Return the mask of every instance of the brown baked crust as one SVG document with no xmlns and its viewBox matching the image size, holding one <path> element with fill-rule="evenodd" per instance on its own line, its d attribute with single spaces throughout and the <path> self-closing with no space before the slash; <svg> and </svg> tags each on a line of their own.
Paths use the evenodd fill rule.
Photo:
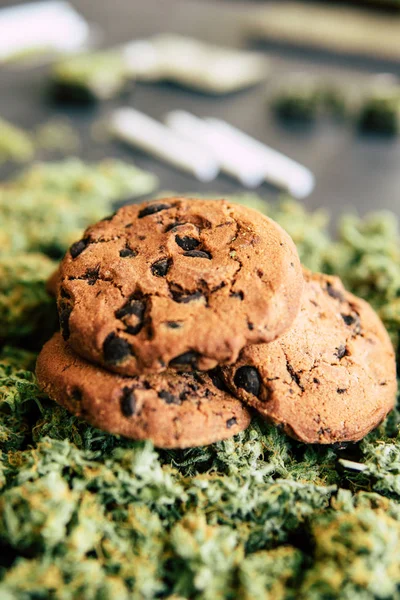
<svg viewBox="0 0 400 600">
<path fill-rule="evenodd" d="M 87 362 L 74 353 L 58 332 L 44 347 L 38 358 L 36 370 L 39 386 L 53 399 L 78 417 L 82 417 L 94 426 L 112 433 L 139 440 L 149 439 L 160 448 L 184 448 L 204 445 L 229 438 L 248 427 L 252 419 L 246 407 L 223 388 L 222 382 L 217 380 L 207 373 L 188 372 L 180 374 L 171 369 L 161 374 L 135 377 L 125 377 L 111 373 Z"/>
<path fill-rule="evenodd" d="M 57 267 L 57 268 L 48 279 L 46 283 L 46 290 L 49 295 L 56 298 L 57 297 L 59 282 L 60 274 L 59 267 Z"/>
<path fill-rule="evenodd" d="M 222 374 L 227 384 L 237 397 L 248 403 L 267 419 L 283 427 L 288 434 L 304 442 L 325 444 L 359 440 L 382 421 L 395 404 L 397 385 L 394 351 L 387 333 L 379 318 L 369 304 L 346 291 L 339 278 L 305 272 L 305 284 L 301 309 L 291 330 L 274 343 L 249 346 L 243 350 L 236 365 L 223 368 Z"/>
<path fill-rule="evenodd" d="M 147 203 L 123 207 L 115 215 L 87 229 L 82 239 L 73 245 L 61 264 L 58 303 L 63 335 L 80 355 L 113 371 L 128 375 L 163 371 L 169 366 L 185 369 L 209 370 L 219 364 L 233 363 L 245 344 L 272 341 L 290 327 L 299 309 L 303 280 L 299 259 L 293 241 L 277 224 L 254 210 L 221 200 L 200 200 L 180 198 L 168 198 Z"/>
</svg>

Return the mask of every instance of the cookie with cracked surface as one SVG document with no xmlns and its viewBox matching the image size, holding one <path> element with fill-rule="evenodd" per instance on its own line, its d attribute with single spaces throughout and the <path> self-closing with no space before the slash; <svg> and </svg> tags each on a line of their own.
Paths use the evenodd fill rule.
<svg viewBox="0 0 400 600">
<path fill-rule="evenodd" d="M 290 331 L 272 343 L 250 346 L 244 349 L 235 365 L 223 368 L 222 375 L 226 383 L 236 396 L 255 408 L 267 419 L 283 427 L 287 434 L 304 442 L 327 444 L 345 441 L 357 441 L 378 425 L 394 406 L 396 395 L 396 372 L 394 352 L 388 335 L 381 321 L 369 304 L 346 291 L 339 278 L 305 272 L 305 284 L 301 309 Z"/>
<path fill-rule="evenodd" d="M 167 198 L 148 203 L 123 207 L 116 214 L 87 229 L 82 239 L 72 245 L 61 264 L 58 303 L 63 336 L 81 356 L 122 374 L 133 375 L 163 371 L 169 366 L 183 370 L 209 370 L 220 364 L 234 363 L 244 345 L 274 340 L 291 325 L 299 309 L 303 278 L 298 256 L 292 240 L 276 223 L 254 210 L 221 200 L 200 200 L 180 198 Z"/>
<path fill-rule="evenodd" d="M 57 333 L 44 347 L 38 358 L 36 370 L 39 386 L 53 399 L 77 416 L 83 418 L 96 427 L 112 433 L 140 440 L 149 438 L 157 447 L 170 448 L 183 448 L 205 445 L 228 438 L 247 428 L 251 419 L 249 412 L 243 404 L 229 393 L 216 375 L 196 372 L 179 373 L 170 369 L 163 373 L 146 376 L 124 377 L 102 369 L 80 358 Z"/>
</svg>

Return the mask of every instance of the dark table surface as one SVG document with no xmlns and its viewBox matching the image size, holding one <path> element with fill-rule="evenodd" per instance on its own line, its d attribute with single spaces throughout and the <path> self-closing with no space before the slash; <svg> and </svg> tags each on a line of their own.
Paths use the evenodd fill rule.
<svg viewBox="0 0 400 600">
<path fill-rule="evenodd" d="M 228 121 L 309 167 L 316 174 L 316 188 L 304 202 L 311 208 L 326 207 L 337 217 L 345 208 L 355 208 L 361 213 L 381 208 L 390 209 L 400 215 L 400 142 L 370 137 L 360 137 L 349 126 L 321 123 L 308 131 L 298 131 L 284 127 L 275 120 L 267 109 L 263 84 L 250 90 L 220 98 L 198 94 L 166 84 L 137 84 L 129 98 L 105 103 L 93 108 L 67 109 L 53 106 L 46 98 L 48 67 L 12 71 L 3 67 L 0 72 L 0 116 L 26 127 L 31 127 L 56 116 L 68 116 L 81 133 L 83 142 L 80 154 L 84 159 L 93 160 L 107 156 L 115 156 L 134 161 L 139 165 L 156 173 L 160 177 L 161 188 L 181 192 L 217 192 L 219 196 L 243 190 L 233 180 L 223 176 L 208 184 L 201 183 L 137 151 L 126 148 L 114 142 L 96 143 L 90 133 L 93 122 L 106 116 L 114 106 L 130 104 L 159 119 L 168 111 L 179 108 L 188 110 L 200 116 L 215 116 Z M 109 2 L 89 0 L 74 0 L 74 4 L 89 21 L 99 24 L 103 33 L 102 47 L 162 32 L 175 32 L 230 46 L 256 48 L 244 40 L 242 25 L 242 14 L 258 3 L 196 0 L 113 0 Z M 272 57 L 274 71 L 278 73 L 284 70 L 303 70 L 349 74 L 356 78 L 370 72 L 389 72 L 400 74 L 400 67 L 371 60 L 341 57 L 321 53 L 302 51 L 280 45 L 264 44 L 261 50 Z M 258 190 L 268 198 L 276 197 L 276 192 L 266 186 Z M 0 7 L 13 4 L 0 0 Z"/>
</svg>

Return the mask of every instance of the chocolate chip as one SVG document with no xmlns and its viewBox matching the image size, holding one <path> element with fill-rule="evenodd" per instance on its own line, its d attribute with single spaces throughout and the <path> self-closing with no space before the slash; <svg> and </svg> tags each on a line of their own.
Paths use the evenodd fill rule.
<svg viewBox="0 0 400 600">
<path fill-rule="evenodd" d="M 142 330 L 143 326 L 143 322 L 140 322 L 136 325 L 127 325 L 125 329 L 126 333 L 130 334 L 131 335 L 136 335 Z"/>
<path fill-rule="evenodd" d="M 174 321 L 167 321 L 166 323 L 168 328 L 174 329 L 178 329 L 182 327 L 182 324 L 178 322 Z"/>
<path fill-rule="evenodd" d="M 164 258 L 159 260 L 152 264 L 151 269 L 153 275 L 159 277 L 165 277 L 173 261 L 169 258 Z"/>
<path fill-rule="evenodd" d="M 244 293 L 241 291 L 237 292 L 232 292 L 230 293 L 230 297 L 240 298 L 238 299 L 242 300 L 244 299 Z"/>
<path fill-rule="evenodd" d="M 100 267 L 100 265 L 92 269 L 87 269 L 85 274 L 84 279 L 86 279 L 88 284 L 89 285 L 93 286 L 95 284 L 99 277 Z"/>
<path fill-rule="evenodd" d="M 226 427 L 229 429 L 233 426 L 237 424 L 237 420 L 236 417 L 232 417 L 226 421 Z"/>
<path fill-rule="evenodd" d="M 178 366 L 189 365 L 193 367 L 195 367 L 196 366 L 198 357 L 198 353 L 194 351 L 188 351 L 178 356 L 171 360 L 169 364 L 173 367 Z"/>
<path fill-rule="evenodd" d="M 320 380 L 319 379 L 314 377 L 313 382 L 316 384 L 320 384 Z"/>
<path fill-rule="evenodd" d="M 195 372 L 191 374 L 195 380 L 202 385 L 206 384 L 204 379 L 199 373 Z"/>
<path fill-rule="evenodd" d="M 358 335 L 361 331 L 361 324 L 360 319 L 358 315 L 351 315 L 341 314 L 343 320 L 347 326 L 351 326 L 354 325 L 354 333 Z"/>
<path fill-rule="evenodd" d="M 176 221 L 166 226 L 165 231 L 166 232 L 168 232 L 180 226 L 185 225 L 185 223 Z"/>
<path fill-rule="evenodd" d="M 184 251 L 184 256 L 188 257 L 197 258 L 204 258 L 210 260 L 211 260 L 212 256 L 211 254 L 205 251 L 197 250 L 193 250 L 185 252 Z"/>
<path fill-rule="evenodd" d="M 227 392 L 228 390 L 221 376 L 220 372 L 217 367 L 207 373 L 210 377 L 213 384 L 219 390 Z"/>
<path fill-rule="evenodd" d="M 347 390 L 347 388 L 337 388 L 337 392 L 338 394 L 342 394 L 346 392 Z"/>
<path fill-rule="evenodd" d="M 60 292 L 60 294 L 61 298 L 70 299 L 71 297 L 69 293 L 64 289 L 66 288 L 61 287 Z"/>
<path fill-rule="evenodd" d="M 146 306 L 145 301 L 131 298 L 119 309 L 115 313 L 116 318 L 123 320 L 133 315 L 138 318 L 138 323 L 133 324 L 125 322 L 126 326 L 126 332 L 133 335 L 137 335 L 143 327 L 144 321 L 144 317 Z"/>
<path fill-rule="evenodd" d="M 346 325 L 350 326 L 355 322 L 355 318 L 351 315 L 349 315 L 341 314 L 342 318 Z"/>
<path fill-rule="evenodd" d="M 132 349 L 129 343 L 124 339 L 117 336 L 116 333 L 112 332 L 105 339 L 103 345 L 103 353 L 105 362 L 112 364 L 117 364 L 121 362 L 125 359 L 132 354 Z"/>
<path fill-rule="evenodd" d="M 120 251 L 119 253 L 120 257 L 124 258 L 129 257 L 133 257 L 137 256 L 138 252 L 137 251 L 130 248 L 130 247 L 127 246 L 121 250 Z"/>
<path fill-rule="evenodd" d="M 77 257 L 83 252 L 90 242 L 90 238 L 87 237 L 80 240 L 72 244 L 70 248 L 70 253 L 73 259 Z"/>
<path fill-rule="evenodd" d="M 199 291 L 197 291 L 191 294 L 188 294 L 184 292 L 172 291 L 172 297 L 175 302 L 180 303 L 188 303 L 203 297 L 203 294 Z"/>
<path fill-rule="evenodd" d="M 70 395 L 71 399 L 75 402 L 81 402 L 83 397 L 82 392 L 78 387 L 74 387 L 71 391 Z"/>
<path fill-rule="evenodd" d="M 188 251 L 194 250 L 196 248 L 200 245 L 200 243 L 197 239 L 187 236 L 181 237 L 177 235 L 175 237 L 176 244 L 177 243 L 183 250 Z"/>
<path fill-rule="evenodd" d="M 65 341 L 69 339 L 70 335 L 69 319 L 72 312 L 72 306 L 64 303 L 59 304 L 59 319 L 62 336 Z"/>
<path fill-rule="evenodd" d="M 139 212 L 138 217 L 138 218 L 142 218 L 147 216 L 152 215 L 161 211 L 171 208 L 171 204 L 160 203 L 158 204 L 151 204 L 147 206 Z"/>
<path fill-rule="evenodd" d="M 248 328 L 250 331 L 254 330 L 254 324 L 250 322 L 247 323 Z"/>
<path fill-rule="evenodd" d="M 188 388 L 189 387 L 191 391 L 196 392 L 198 391 L 199 387 L 197 383 L 193 382 L 193 383 L 188 384 Z"/>
<path fill-rule="evenodd" d="M 318 435 L 330 434 L 331 433 L 331 429 L 329 428 L 320 428 L 317 433 L 318 433 Z"/>
<path fill-rule="evenodd" d="M 327 285 L 327 291 L 328 295 L 335 299 L 337 299 L 341 302 L 345 301 L 344 300 L 344 296 L 342 292 L 334 288 L 330 282 L 328 282 Z"/>
<path fill-rule="evenodd" d="M 346 346 L 344 345 L 340 345 L 340 346 L 336 348 L 336 352 L 334 354 L 339 360 L 343 358 L 346 354 Z"/>
<path fill-rule="evenodd" d="M 166 390 L 161 390 L 158 394 L 159 397 L 167 404 L 180 404 L 180 403 L 179 399 L 172 394 Z"/>
<path fill-rule="evenodd" d="M 144 314 L 146 306 L 145 302 L 142 300 L 132 299 L 128 300 L 119 310 L 118 309 L 115 313 L 116 318 L 121 319 L 129 315 L 136 315 L 139 319 L 143 319 Z"/>
<path fill-rule="evenodd" d="M 120 399 L 121 413 L 126 417 L 130 417 L 134 415 L 136 410 L 136 399 L 133 390 L 128 387 L 124 387 L 122 391 L 122 395 Z"/>
<path fill-rule="evenodd" d="M 254 367 L 247 366 L 243 366 L 238 369 L 235 374 L 234 379 L 235 384 L 238 388 L 242 388 L 246 391 L 256 396 L 260 395 L 261 387 L 261 379 L 258 370 Z"/>
</svg>

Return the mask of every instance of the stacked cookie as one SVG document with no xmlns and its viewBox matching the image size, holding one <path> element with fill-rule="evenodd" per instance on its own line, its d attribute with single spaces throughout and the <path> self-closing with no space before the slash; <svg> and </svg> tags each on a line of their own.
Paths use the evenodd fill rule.
<svg viewBox="0 0 400 600">
<path fill-rule="evenodd" d="M 346 292 L 338 279 L 303 271 L 293 241 L 275 222 L 255 211 L 226 201 L 170 198 L 149 203 L 124 207 L 119 212 L 87 229 L 82 239 L 71 246 L 60 267 L 56 285 L 61 329 L 44 347 L 37 363 L 38 382 L 50 397 L 99 428 L 136 439 L 150 439 L 159 447 L 178 448 L 203 445 L 229 437 L 248 427 L 254 409 L 269 420 L 284 427 L 288 434 L 306 442 L 325 443 L 359 439 L 384 418 L 394 404 L 396 388 L 394 355 L 388 335 L 378 317 L 366 303 Z"/>
</svg>

